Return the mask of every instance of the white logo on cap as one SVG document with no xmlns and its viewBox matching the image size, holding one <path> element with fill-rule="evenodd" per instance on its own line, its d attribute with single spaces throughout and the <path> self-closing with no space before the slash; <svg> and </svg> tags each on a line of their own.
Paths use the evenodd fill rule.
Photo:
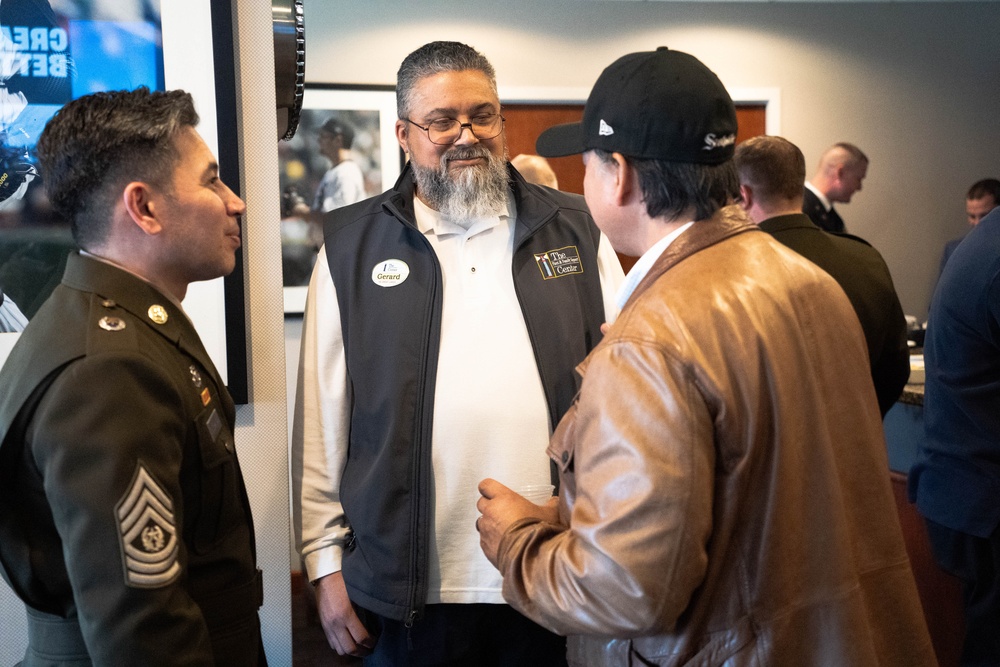
<svg viewBox="0 0 1000 667">
<path fill-rule="evenodd" d="M 704 138 L 705 146 L 701 149 L 706 151 L 718 148 L 722 148 L 734 144 L 736 138 L 734 134 L 718 137 L 713 133 L 709 133 Z"/>
<path fill-rule="evenodd" d="M 601 136 L 608 136 L 614 134 L 614 131 L 612 127 L 602 119 L 600 119 L 599 134 Z"/>
<path fill-rule="evenodd" d="M 375 284 L 384 287 L 392 287 L 400 284 L 406 280 L 409 274 L 409 267 L 404 261 L 397 259 L 388 259 L 378 263 L 373 269 L 371 277 Z"/>
</svg>

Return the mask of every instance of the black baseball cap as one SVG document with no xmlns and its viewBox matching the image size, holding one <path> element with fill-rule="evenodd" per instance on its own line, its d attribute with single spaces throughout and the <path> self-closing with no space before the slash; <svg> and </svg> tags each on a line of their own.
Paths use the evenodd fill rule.
<svg viewBox="0 0 1000 667">
<path fill-rule="evenodd" d="M 536 152 L 547 157 L 557 157 L 581 153 L 593 149 L 617 152 L 629 157 L 693 163 L 719 164 L 733 158 L 737 126 L 735 109 L 732 99 L 717 76 L 693 55 L 660 47 L 656 51 L 631 53 L 620 58 L 606 68 L 596 82 L 586 102 L 582 122 L 555 126 L 543 132 L 536 142 Z"/>
</svg>

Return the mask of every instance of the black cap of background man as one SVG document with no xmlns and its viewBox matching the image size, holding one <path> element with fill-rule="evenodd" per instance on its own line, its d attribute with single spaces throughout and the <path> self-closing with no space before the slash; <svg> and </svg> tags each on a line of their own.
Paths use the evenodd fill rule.
<svg viewBox="0 0 1000 667">
<path fill-rule="evenodd" d="M 351 148 L 354 137 L 354 131 L 349 125 L 331 117 L 325 121 L 321 127 L 321 131 L 326 132 L 334 136 L 340 136 L 343 140 L 342 144 L 344 148 Z"/>
<path fill-rule="evenodd" d="M 737 126 L 735 108 L 730 96 L 716 75 L 696 58 L 688 54 L 659 47 L 656 51 L 632 53 L 619 58 L 602 72 L 586 102 L 582 122 L 555 126 L 542 133 L 536 143 L 536 152 L 547 157 L 557 157 L 581 153 L 594 149 L 620 153 L 628 157 L 692 163 L 721 164 L 733 158 Z"/>
</svg>

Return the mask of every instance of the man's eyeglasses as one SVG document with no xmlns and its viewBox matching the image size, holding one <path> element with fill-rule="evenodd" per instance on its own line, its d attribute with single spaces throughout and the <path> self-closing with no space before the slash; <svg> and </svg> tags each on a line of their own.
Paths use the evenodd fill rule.
<svg viewBox="0 0 1000 667">
<path fill-rule="evenodd" d="M 448 118 L 441 118 L 430 122 L 428 126 L 422 126 L 407 118 L 401 118 L 406 122 L 411 124 L 427 132 L 428 138 L 432 143 L 439 145 L 450 145 L 458 141 L 461 136 L 463 129 L 468 128 L 478 140 L 492 139 L 501 133 L 505 119 L 502 115 L 494 113 L 478 115 L 471 118 L 470 122 L 462 123 L 456 119 Z"/>
</svg>

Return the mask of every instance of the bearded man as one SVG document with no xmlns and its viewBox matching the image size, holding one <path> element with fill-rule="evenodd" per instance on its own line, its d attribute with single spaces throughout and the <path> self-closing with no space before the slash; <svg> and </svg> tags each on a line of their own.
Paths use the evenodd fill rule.
<svg viewBox="0 0 1000 667">
<path fill-rule="evenodd" d="M 552 471 L 545 452 L 550 433 L 572 401 L 578 387 L 574 367 L 601 338 L 600 326 L 615 315 L 614 296 L 624 276 L 612 248 L 596 227 L 581 197 L 528 184 L 508 163 L 504 124 L 492 65 L 472 47 L 454 42 L 433 42 L 408 55 L 398 71 L 396 137 L 410 160 L 393 188 L 376 197 L 325 214 L 324 243 L 311 280 L 304 318 L 292 446 L 295 530 L 306 573 L 315 586 L 319 614 L 330 645 L 339 653 L 366 657 L 365 665 L 456 664 L 499 665 L 564 665 L 564 641 L 514 612 L 502 599 L 502 579 L 482 554 L 475 527 L 477 482 L 488 475 L 515 489 L 550 485 Z"/>
</svg>

